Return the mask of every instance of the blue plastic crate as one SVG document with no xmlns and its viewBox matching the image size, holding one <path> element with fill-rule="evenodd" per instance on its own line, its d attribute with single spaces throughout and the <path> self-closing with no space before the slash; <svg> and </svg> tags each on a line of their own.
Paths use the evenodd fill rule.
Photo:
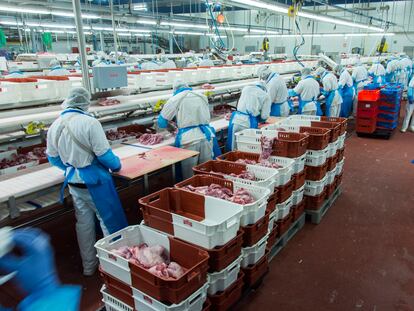
<svg viewBox="0 0 414 311">
<path fill-rule="evenodd" d="M 392 112 L 397 113 L 400 109 L 400 105 L 399 103 L 379 102 L 378 105 L 378 109 L 380 114 L 382 112 L 380 111 L 388 112 Z"/>
<path fill-rule="evenodd" d="M 368 84 L 364 86 L 364 90 L 375 90 L 380 88 L 380 84 L 378 83 L 372 83 Z"/>
<path fill-rule="evenodd" d="M 379 127 L 381 127 L 389 129 L 395 129 L 398 125 L 398 121 L 396 121 L 391 123 L 385 122 L 378 122 L 375 124 Z"/>
<path fill-rule="evenodd" d="M 384 119 L 392 121 L 394 121 L 398 120 L 399 117 L 397 113 L 387 114 L 389 113 L 378 113 L 378 118 Z"/>
</svg>

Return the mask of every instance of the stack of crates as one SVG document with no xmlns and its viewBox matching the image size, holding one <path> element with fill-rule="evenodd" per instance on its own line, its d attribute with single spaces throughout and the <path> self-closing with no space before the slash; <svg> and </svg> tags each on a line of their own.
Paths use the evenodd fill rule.
<svg viewBox="0 0 414 311">
<path fill-rule="evenodd" d="M 378 130 L 384 130 L 391 131 L 398 127 L 398 121 L 402 98 L 403 86 L 397 83 L 388 83 L 384 88 L 373 90 L 369 90 L 365 89 L 358 94 L 358 105 L 356 125 L 356 133 L 364 133 L 371 134 Z"/>
</svg>

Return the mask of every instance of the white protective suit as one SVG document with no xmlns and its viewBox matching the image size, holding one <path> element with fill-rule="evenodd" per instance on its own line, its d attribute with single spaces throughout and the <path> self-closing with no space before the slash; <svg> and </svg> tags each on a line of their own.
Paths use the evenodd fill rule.
<svg viewBox="0 0 414 311">
<path fill-rule="evenodd" d="M 405 132 L 410 127 L 410 131 L 414 132 L 414 78 L 412 78 L 408 86 L 408 100 L 406 104 L 406 109 L 403 124 L 401 130 L 403 132 Z"/>
<path fill-rule="evenodd" d="M 70 72 L 62 67 L 59 61 L 55 60 L 52 60 L 50 63 L 50 73 L 49 71 L 48 76 L 66 76 L 70 75 Z"/>
<path fill-rule="evenodd" d="M 386 75 L 389 76 L 387 82 L 399 82 L 400 80 L 401 70 L 400 61 L 397 59 L 391 59 L 388 63 L 386 69 Z"/>
<path fill-rule="evenodd" d="M 339 117 L 341 109 L 342 99 L 342 98 L 338 90 L 338 81 L 335 75 L 331 72 L 326 71 L 322 76 L 323 91 L 326 93 L 335 92 L 332 102 L 330 104 L 329 116 L 335 117 Z M 350 78 L 352 84 L 352 79 L 349 74 L 345 75 L 345 79 L 342 81 L 348 84 Z M 344 70 L 345 73 L 348 70 Z M 325 100 L 328 100 L 327 96 Z M 326 114 L 328 115 L 328 111 Z M 347 76 L 349 76 L 349 79 L 348 78 Z"/>
<path fill-rule="evenodd" d="M 404 56 L 400 61 L 400 66 L 402 71 L 401 74 L 401 79 L 400 79 L 403 84 L 405 88 L 406 89 L 410 81 L 409 80 L 411 76 L 413 63 L 411 59 L 406 56 Z"/>
<path fill-rule="evenodd" d="M 338 86 L 341 87 L 345 86 L 346 85 L 349 87 L 353 87 L 353 80 L 349 72 L 345 67 L 340 74 L 339 76 L 339 80 L 337 82 Z"/>
<path fill-rule="evenodd" d="M 380 84 L 382 84 L 386 81 L 385 80 L 386 71 L 384 67 L 381 63 L 373 63 L 369 70 L 368 71 L 369 74 L 375 76 L 377 80 L 376 82 Z M 374 79 L 375 81 L 375 78 Z"/>
<path fill-rule="evenodd" d="M 243 88 L 237 106 L 237 111 L 243 112 L 259 118 L 263 120 L 267 120 L 270 116 L 271 104 L 271 100 L 269 95 L 266 90 L 264 83 L 259 82 L 255 85 L 248 85 Z M 238 114 L 234 116 L 233 122 L 234 126 L 232 140 L 232 144 L 231 149 L 234 150 L 235 144 L 235 136 L 234 134 L 245 129 L 251 128 L 249 116 L 245 115 Z"/>
<path fill-rule="evenodd" d="M 171 97 L 164 106 L 160 114 L 163 119 L 170 121 L 176 118 L 178 129 L 183 129 L 194 126 L 205 125 L 209 125 L 210 121 L 210 114 L 208 100 L 206 96 L 194 92 L 190 90 L 185 90 Z M 205 162 L 213 158 L 213 138 L 216 136 L 211 131 L 211 140 L 207 141 L 206 137 L 200 128 L 195 127 L 182 134 L 182 138 L 180 142 L 182 148 L 200 152 L 199 156 L 186 160 L 182 162 L 183 179 L 193 176 L 192 167 Z M 174 88 L 178 90 L 181 88 Z"/>
<path fill-rule="evenodd" d="M 280 116 L 285 117 L 289 116 L 290 111 L 290 107 L 288 103 L 288 90 L 284 78 L 277 73 L 273 73 L 266 79 L 266 84 L 270 98 L 272 103 L 284 103 L 280 107 Z"/>
<path fill-rule="evenodd" d="M 199 64 L 199 66 L 209 67 L 213 67 L 214 66 L 214 62 L 210 59 L 202 59 Z"/>
<path fill-rule="evenodd" d="M 317 99 L 320 93 L 320 88 L 319 84 L 313 77 L 309 76 L 302 76 L 302 78 L 297 85 L 293 90 L 297 94 L 300 96 L 300 101 L 307 102 L 310 103 L 306 104 L 302 110 L 302 114 L 307 115 L 316 115 L 318 109 Z"/>
<path fill-rule="evenodd" d="M 101 156 L 111 149 L 100 121 L 84 113 L 65 113 L 52 123 L 48 131 L 47 140 L 47 152 L 48 157 L 60 157 L 63 163 L 72 165 L 74 167 L 82 168 L 90 165 L 95 157 L 79 146 L 72 138 L 67 128 L 71 130 L 73 135 L 84 145 L 89 147 L 93 152 L 95 156 Z M 76 227 L 77 237 L 85 275 L 89 275 L 93 274 L 97 267 L 98 263 L 94 246 L 96 238 L 95 227 L 95 214 L 99 220 L 104 236 L 109 234 L 101 218 L 97 212 L 94 202 L 88 190 L 70 185 L 71 184 L 85 184 L 80 176 L 77 168 L 73 177 L 69 180 L 69 189 L 74 201 L 75 215 L 77 220 Z M 80 94 L 73 101 L 67 100 L 62 104 L 62 108 L 76 110 L 82 112 L 87 111 L 89 104 L 89 99 L 85 94 Z M 61 131 L 61 126 L 66 122 L 66 128 Z M 84 100 L 78 100 L 82 95 Z"/>
<path fill-rule="evenodd" d="M 175 62 L 172 60 L 166 60 L 161 66 L 162 69 L 173 69 L 177 68 Z"/>
<path fill-rule="evenodd" d="M 157 63 L 153 61 L 151 61 L 147 62 L 149 61 L 142 63 L 141 65 L 141 69 L 144 70 L 157 70 L 162 68 L 157 64 Z"/>
</svg>

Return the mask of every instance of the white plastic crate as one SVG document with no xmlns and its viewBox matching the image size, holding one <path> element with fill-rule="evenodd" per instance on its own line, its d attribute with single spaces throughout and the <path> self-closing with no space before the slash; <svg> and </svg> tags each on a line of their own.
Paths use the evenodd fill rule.
<svg viewBox="0 0 414 311">
<path fill-rule="evenodd" d="M 157 300 L 134 288 L 132 288 L 135 305 L 135 310 L 144 311 L 202 311 L 203 305 L 207 298 L 208 282 L 182 302 L 178 304 L 166 305 L 161 302 Z"/>
<path fill-rule="evenodd" d="M 337 149 L 341 149 L 345 146 L 346 132 L 345 133 L 338 137 L 337 144 Z"/>
<path fill-rule="evenodd" d="M 343 171 L 343 167 L 345 159 L 344 157 L 341 162 L 337 163 L 336 168 L 336 175 L 340 175 Z"/>
<path fill-rule="evenodd" d="M 21 90 L 20 83 L 6 82 L 1 82 L 0 85 L 0 105 L 8 104 L 13 103 L 17 103 L 21 101 Z"/>
<path fill-rule="evenodd" d="M 285 218 L 289 213 L 292 206 L 292 194 L 288 199 L 283 202 L 279 204 L 276 204 L 276 209 L 278 212 L 278 216 L 277 220 L 279 220 Z"/>
<path fill-rule="evenodd" d="M 305 165 L 306 157 L 307 154 L 306 153 L 301 156 L 296 158 L 292 158 L 294 161 L 293 170 L 293 174 L 301 173 L 304 169 Z"/>
<path fill-rule="evenodd" d="M 324 178 L 318 181 L 314 181 L 308 180 L 305 181 L 305 189 L 304 194 L 308 196 L 316 196 L 322 193 L 327 183 L 327 176 L 324 177 Z"/>
<path fill-rule="evenodd" d="M 327 156 L 328 158 L 333 157 L 334 157 L 338 148 L 337 147 L 338 145 L 337 144 L 338 140 L 334 141 L 336 142 L 330 143 L 329 142 L 327 149 L 328 147 L 328 151 Z"/>
<path fill-rule="evenodd" d="M 292 205 L 296 205 L 300 203 L 302 200 L 304 195 L 305 185 L 302 186 L 302 187 L 297 190 L 294 190 L 292 194 Z"/>
<path fill-rule="evenodd" d="M 276 178 L 277 178 L 278 172 L 277 170 L 261 166 L 246 164 L 246 170 L 253 173 L 257 180 L 249 180 L 227 175 L 223 176 L 227 179 L 232 180 L 245 185 L 250 185 L 269 189 L 271 195 L 274 191 Z"/>
<path fill-rule="evenodd" d="M 22 102 L 24 102 L 36 100 L 56 100 L 58 95 L 57 89 L 55 81 L 51 80 L 38 80 L 37 82 L 33 83 L 34 85 L 35 91 L 31 94 L 25 93 L 24 89 L 23 91 L 22 89 L 22 99 L 21 97 Z M 29 92 L 32 88 L 32 86 L 27 86 Z"/>
<path fill-rule="evenodd" d="M 263 238 L 254 245 L 250 247 L 246 247 L 241 249 L 243 260 L 242 258 L 241 267 L 244 268 L 248 267 L 249 265 L 253 265 L 257 263 L 264 255 L 266 249 L 267 241 L 269 234 L 266 234 Z"/>
<path fill-rule="evenodd" d="M 328 157 L 329 151 L 329 147 L 324 148 L 326 149 L 320 150 L 307 150 L 305 163 L 307 166 L 311 166 L 315 167 L 323 165 L 326 161 Z"/>
<path fill-rule="evenodd" d="M 336 167 L 332 170 L 327 172 L 327 183 L 325 184 L 330 185 L 335 181 L 336 171 Z"/>
<path fill-rule="evenodd" d="M 207 273 L 209 286 L 208 289 L 208 294 L 213 295 L 218 292 L 223 291 L 233 284 L 237 280 L 238 274 L 240 270 L 240 265 L 243 258 L 244 257 L 240 256 L 231 264 L 221 271 L 213 273 Z"/>
<path fill-rule="evenodd" d="M 283 167 L 277 169 L 279 173 L 278 172 L 277 178 L 275 183 L 275 187 L 282 186 L 288 183 L 290 180 L 292 176 L 294 170 L 293 167 L 295 163 L 295 159 L 285 158 L 287 157 L 270 156 L 272 157 L 269 157 L 268 161 L 272 163 L 275 163 L 282 166 Z"/>
<path fill-rule="evenodd" d="M 274 226 L 275 221 L 277 221 L 278 215 L 278 211 L 275 207 L 275 210 L 269 215 L 269 219 L 268 232 L 269 233 L 271 232 Z"/>
<path fill-rule="evenodd" d="M 274 138 L 278 137 L 279 131 L 273 130 L 251 129 L 246 129 L 235 133 L 236 149 L 240 151 L 256 153 L 261 153 L 261 146 L 260 137 L 265 136 L 270 138 Z"/>
<path fill-rule="evenodd" d="M 100 290 L 103 297 L 102 301 L 104 302 L 106 311 L 134 311 L 134 309 L 120 300 L 107 293 L 105 284 Z"/>
</svg>

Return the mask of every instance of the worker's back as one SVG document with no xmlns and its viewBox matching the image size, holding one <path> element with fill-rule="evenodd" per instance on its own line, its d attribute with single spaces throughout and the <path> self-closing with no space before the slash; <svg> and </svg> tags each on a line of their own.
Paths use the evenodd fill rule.
<svg viewBox="0 0 414 311">
<path fill-rule="evenodd" d="M 320 93 L 320 89 L 319 84 L 313 77 L 309 76 L 304 78 L 303 78 L 294 89 L 295 92 L 300 95 L 302 101 L 311 101 L 316 100 Z"/>
<path fill-rule="evenodd" d="M 260 87 L 256 85 L 248 85 L 243 88 L 241 94 L 237 107 L 237 110 L 241 112 L 250 114 L 256 117 L 259 116 L 263 119 L 267 119 L 270 114 L 270 108 L 271 100 L 267 92 Z"/>
<path fill-rule="evenodd" d="M 283 103 L 287 101 L 288 95 L 288 90 L 285 81 L 281 75 L 274 73 L 268 78 L 267 82 L 266 86 L 267 86 L 268 93 L 273 104 L 274 103 Z"/>
<path fill-rule="evenodd" d="M 355 67 L 352 73 L 352 77 L 356 83 L 357 82 L 362 81 L 367 79 L 368 77 L 368 72 L 366 68 L 362 65 L 358 65 L 360 66 Z"/>
<path fill-rule="evenodd" d="M 337 81 L 336 77 L 332 74 L 334 77 L 334 80 L 333 78 L 331 79 L 336 81 L 337 87 L 336 87 L 337 89 L 338 85 L 342 87 L 346 86 L 351 87 L 353 86 L 353 81 L 351 75 L 350 75 L 348 70 L 345 68 L 340 74 L 339 81 Z"/>
</svg>

